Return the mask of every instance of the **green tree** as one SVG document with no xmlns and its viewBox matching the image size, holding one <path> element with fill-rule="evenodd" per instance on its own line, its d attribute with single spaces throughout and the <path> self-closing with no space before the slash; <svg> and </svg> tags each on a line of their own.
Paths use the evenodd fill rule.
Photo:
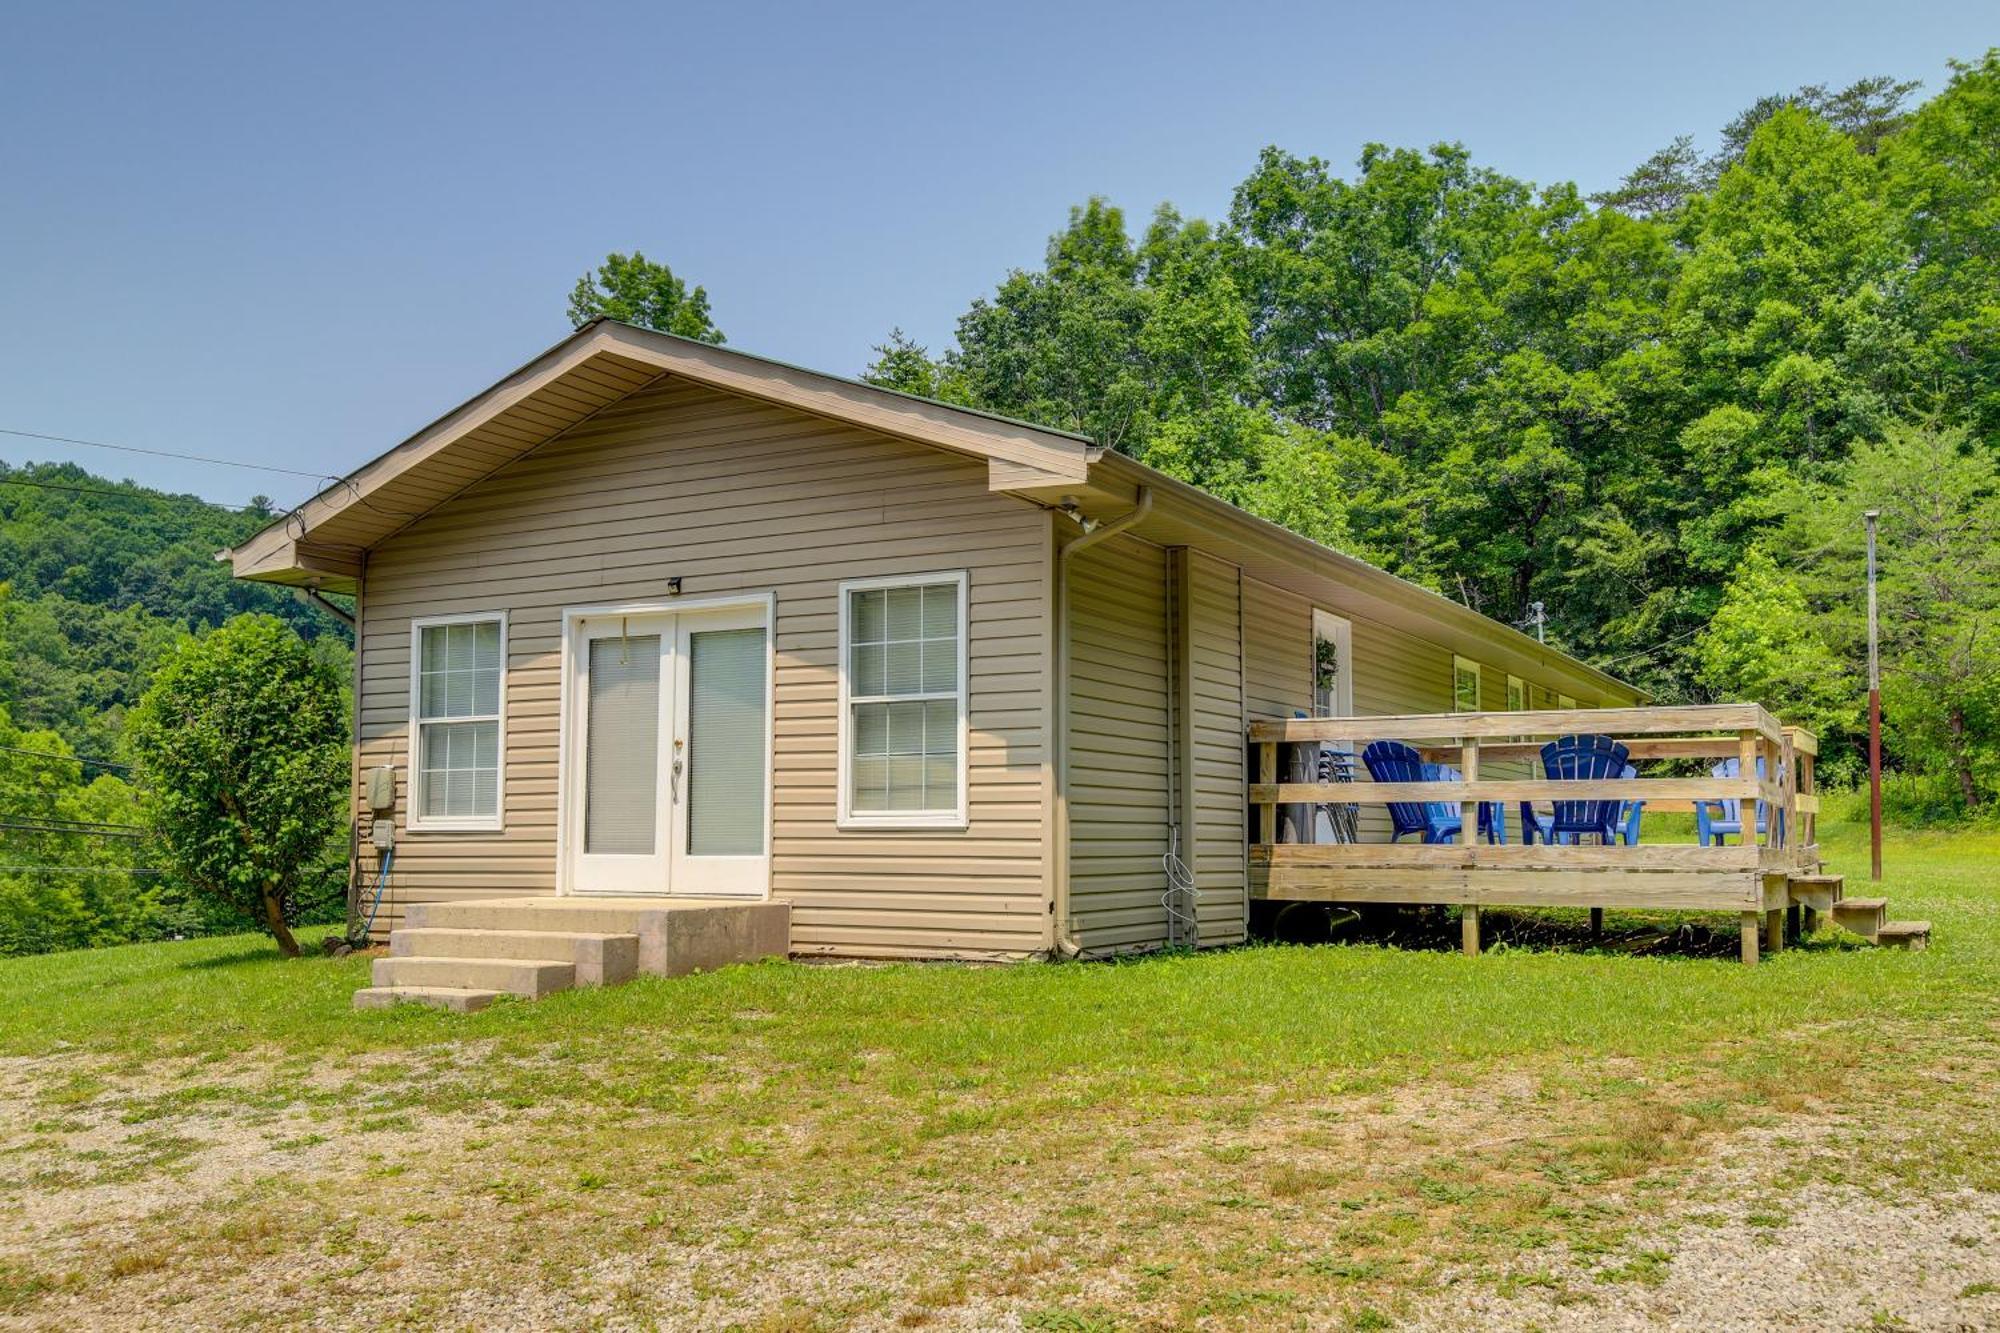
<svg viewBox="0 0 2000 1333">
<path fill-rule="evenodd" d="M 1671 218 L 1677 216 L 1691 198 L 1703 190 L 1702 161 L 1693 146 L 1693 135 L 1681 135 L 1665 148 L 1657 151 L 1625 176 L 1617 188 L 1592 195 L 1592 201 L 1602 207 L 1617 210 L 1635 218 Z"/>
<path fill-rule="evenodd" d="M 1784 539 L 1792 548 L 1812 554 L 1801 575 L 1823 633 L 1850 664 L 1864 657 L 1862 511 L 1879 508 L 1879 590 L 1885 733 L 1891 751 L 1907 766 L 1948 777 L 1964 809 L 1981 808 L 2000 787 L 2000 547 L 2000 470 L 1992 451 L 1972 441 L 1965 429 L 1926 423 L 1894 423 L 1881 437 L 1859 444 L 1830 482 L 1807 488 L 1795 504 L 1795 530 Z"/>
<path fill-rule="evenodd" d="M 726 340 L 711 318 L 708 295 L 701 285 L 691 288 L 666 265 L 649 261 L 636 250 L 629 256 L 613 251 L 594 273 L 585 272 L 571 292 L 568 314 L 573 326 L 579 328 L 596 317 L 608 318 L 712 344 L 721 344 Z"/>
<path fill-rule="evenodd" d="M 899 327 L 892 330 L 889 341 L 871 348 L 877 354 L 859 376 L 864 382 L 929 399 L 944 397 L 946 368 L 930 356 L 927 349 L 910 338 Z"/>
<path fill-rule="evenodd" d="M 82 763 L 55 731 L 18 728 L 4 705 L 0 705 L 0 821 L 7 826 L 0 836 L 5 865 L 0 867 L 0 954 L 27 954 L 159 938 L 175 915 L 148 869 L 135 792 L 124 780 Z"/>
<path fill-rule="evenodd" d="M 1042 272 L 1015 271 L 1006 276 L 992 298 L 978 298 L 957 323 L 957 348 L 948 359 L 951 374 L 972 405 L 1090 436 L 1107 447 L 1130 451 L 1148 430 L 1151 395 L 1138 342 L 1151 303 L 1139 280 L 1139 260 L 1125 231 L 1122 211 L 1095 197 L 1072 211 L 1067 228 L 1050 239 Z"/>
<path fill-rule="evenodd" d="M 252 615 L 181 643 L 168 655 L 128 723 L 129 744 L 148 792 L 148 809 L 162 848 L 182 877 L 213 901 L 268 931 L 288 956 L 299 952 L 289 924 L 312 905 L 309 890 L 343 821 L 349 757 L 344 684 L 330 664 L 274 618 Z"/>
<path fill-rule="evenodd" d="M 1882 151 L 1885 196 L 1900 233 L 1902 256 L 1896 293 L 1901 318 L 1912 330 L 1910 350 L 1919 392 L 1933 394 L 1940 405 L 1969 412 L 1973 427 L 1990 442 L 2000 439 L 2000 245 L 1994 242 L 2000 234 L 2000 49 L 1976 63 L 1956 64 L 1950 86 L 1915 112 L 1907 128 L 1890 140 Z"/>
<path fill-rule="evenodd" d="M 1857 740 L 1862 684 L 1852 659 L 1844 656 L 1828 641 L 1824 619 L 1809 598 L 1799 574 L 1782 568 L 1762 547 L 1751 547 L 1729 581 L 1719 609 L 1694 642 L 1699 681 L 1724 698 L 1765 703 L 1787 720 L 1815 730 L 1829 759 L 1842 759 L 1841 743 Z M 1857 768 L 1849 751 L 1846 762 L 1828 766 L 1850 774 Z"/>
</svg>

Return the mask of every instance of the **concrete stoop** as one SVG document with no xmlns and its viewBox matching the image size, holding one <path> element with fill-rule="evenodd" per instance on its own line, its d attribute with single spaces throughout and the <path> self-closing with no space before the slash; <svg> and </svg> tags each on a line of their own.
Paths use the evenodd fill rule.
<svg viewBox="0 0 2000 1333">
<path fill-rule="evenodd" d="M 533 999 L 578 985 L 616 984 L 639 974 L 676 976 L 789 953 L 789 904 L 712 899 L 540 897 L 504 898 L 410 905 L 403 926 L 391 933 L 390 956 L 374 960 L 372 985 L 355 993 L 356 1008 L 381 1008 L 400 1002 L 424 1003 L 461 1012 L 477 1010 L 504 993 Z"/>
</svg>

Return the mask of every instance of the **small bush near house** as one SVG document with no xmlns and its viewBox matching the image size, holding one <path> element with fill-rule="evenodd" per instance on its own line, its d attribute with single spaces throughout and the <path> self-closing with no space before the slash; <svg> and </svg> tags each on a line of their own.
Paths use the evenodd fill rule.
<svg viewBox="0 0 2000 1333">
<path fill-rule="evenodd" d="M 279 620 L 265 615 L 244 615 L 212 632 L 182 641 L 161 662 L 152 684 L 128 720 L 128 737 L 161 853 L 185 882 L 211 903 L 270 933 L 287 956 L 300 951 L 289 927 L 315 908 L 328 883 L 327 860 L 344 823 L 343 796 L 349 776 L 348 726 L 342 681 L 335 669 Z"/>
</svg>

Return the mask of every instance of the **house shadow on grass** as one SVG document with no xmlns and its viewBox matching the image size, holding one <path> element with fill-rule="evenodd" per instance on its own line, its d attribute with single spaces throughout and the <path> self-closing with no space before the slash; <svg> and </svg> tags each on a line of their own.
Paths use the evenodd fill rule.
<svg viewBox="0 0 2000 1333">
<path fill-rule="evenodd" d="M 229 952 L 191 960 L 181 964 L 184 970 L 194 971 L 226 969 L 256 963 L 293 962 L 302 964 L 325 957 L 317 947 L 305 947 L 298 959 L 286 959 L 273 942 L 265 941 L 260 943 L 251 943 Z"/>
<path fill-rule="evenodd" d="M 1587 910 L 1488 908 L 1481 909 L 1481 948 L 1487 952 L 1513 950 L 1708 959 L 1737 959 L 1740 948 L 1739 922 L 1723 914 L 1606 911 L 1602 935 L 1593 935 Z M 1364 906 L 1353 908 L 1306 903 L 1268 904 L 1252 923 L 1254 936 L 1276 942 L 1306 944 L 1363 943 L 1423 952 L 1456 952 L 1462 947 L 1459 913 L 1456 908 L 1408 906 Z M 1787 947 L 1839 947 L 1835 943 L 1808 940 Z"/>
</svg>

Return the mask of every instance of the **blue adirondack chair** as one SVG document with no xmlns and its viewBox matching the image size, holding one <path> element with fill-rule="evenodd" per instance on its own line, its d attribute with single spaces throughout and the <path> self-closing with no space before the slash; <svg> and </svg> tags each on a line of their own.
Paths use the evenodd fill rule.
<svg viewBox="0 0 2000 1333">
<path fill-rule="evenodd" d="M 1418 834 L 1425 843 L 1451 842 L 1462 831 L 1462 819 L 1457 804 L 1441 802 L 1388 802 L 1392 824 L 1392 842 L 1411 834 Z M 1400 741 L 1376 741 L 1366 747 L 1362 757 L 1372 779 L 1378 782 L 1415 782 L 1435 780 L 1438 766 L 1424 764 L 1419 753 L 1412 747 Z"/>
<path fill-rule="evenodd" d="M 1563 736 L 1541 748 L 1541 757 L 1546 775 L 1553 780 L 1601 780 L 1620 776 L 1627 767 L 1629 750 L 1609 736 L 1593 735 Z M 1595 834 L 1605 846 L 1614 844 L 1624 802 L 1612 800 L 1553 801 L 1553 814 L 1544 836 L 1559 840 L 1568 834 L 1578 838 Z"/>
<path fill-rule="evenodd" d="M 1622 803 L 1617 826 L 1620 841 L 1627 846 L 1636 846 L 1639 842 L 1644 801 L 1627 801 Z M 1627 764 L 1620 775 L 1624 779 L 1638 778 L 1636 766 Z"/>
<path fill-rule="evenodd" d="M 1723 846 L 1725 836 L 1733 834 L 1741 838 L 1743 831 L 1740 800 L 1731 798 L 1697 802 L 1695 807 L 1698 829 L 1698 839 L 1701 845 Z M 1711 770 L 1711 776 L 1718 778 L 1736 778 L 1740 776 L 1740 760 L 1732 758 L 1717 763 Z M 1765 803 L 1760 800 L 1756 804 L 1755 832 L 1759 835 L 1767 833 L 1768 819 Z M 1757 776 L 1761 781 L 1766 775 L 1765 764 L 1761 756 L 1756 763 Z"/>
<path fill-rule="evenodd" d="M 1477 834 L 1489 843 L 1503 844 L 1507 841 L 1503 805 L 1497 802 L 1477 802 Z M 1426 780 L 1459 781 L 1463 778 L 1462 771 L 1453 766 L 1425 764 Z M 1449 804 L 1444 807 L 1459 819 L 1462 828 L 1462 804 Z"/>
</svg>

